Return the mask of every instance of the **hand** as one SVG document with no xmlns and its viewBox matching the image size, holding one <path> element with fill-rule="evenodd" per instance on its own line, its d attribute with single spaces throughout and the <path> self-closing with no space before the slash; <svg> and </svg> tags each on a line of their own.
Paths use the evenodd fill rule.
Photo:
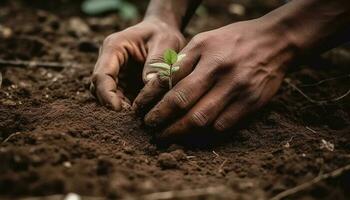
<svg viewBox="0 0 350 200">
<path fill-rule="evenodd" d="M 139 62 L 145 63 L 142 76 L 145 83 L 146 83 L 157 75 L 157 71 L 149 66 L 149 64 L 159 61 L 162 57 L 164 50 L 168 48 L 179 50 L 184 46 L 185 41 L 182 35 L 178 29 L 165 23 L 162 21 L 152 18 L 144 21 L 121 32 L 115 33 L 106 38 L 100 51 L 99 57 L 94 69 L 92 76 L 91 91 L 97 98 L 101 104 L 108 106 L 117 111 L 130 106 L 129 101 L 124 95 L 120 87 L 118 87 L 118 77 L 122 68 L 124 68 L 130 59 L 134 59 Z"/>
<path fill-rule="evenodd" d="M 164 141 L 172 141 L 195 133 L 197 128 L 210 127 L 219 132 L 223 132 L 232 127 L 243 117 L 259 108 L 267 103 L 277 91 L 283 79 L 287 67 L 294 56 L 294 46 L 290 44 L 283 31 L 261 20 L 252 20 L 233 24 L 219 29 L 199 34 L 192 39 L 189 43 L 180 53 L 186 55 L 182 62 L 174 65 L 180 66 L 180 70 L 174 74 L 173 80 L 177 83 L 145 117 L 146 124 L 153 126 L 167 126 L 165 130 L 158 138 Z M 152 89 L 153 85 L 147 84 L 135 101 L 136 107 L 142 107 L 150 102 L 145 100 L 144 96 L 152 96 L 156 98 L 159 89 Z"/>
</svg>

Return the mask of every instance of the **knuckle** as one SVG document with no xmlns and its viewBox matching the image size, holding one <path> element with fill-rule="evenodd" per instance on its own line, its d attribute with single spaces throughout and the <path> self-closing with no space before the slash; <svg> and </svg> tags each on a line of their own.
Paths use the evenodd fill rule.
<svg viewBox="0 0 350 200">
<path fill-rule="evenodd" d="M 182 109 L 183 110 L 189 107 L 190 102 L 189 99 L 188 93 L 182 90 L 176 90 L 171 94 L 169 98 L 171 99 L 170 101 L 178 108 Z"/>
<path fill-rule="evenodd" d="M 238 81 L 237 80 L 235 84 L 237 88 L 244 89 L 249 88 L 250 84 L 250 83 L 249 79 L 243 76 L 241 77 L 240 77 Z"/>
<path fill-rule="evenodd" d="M 102 48 L 105 50 L 114 50 L 119 47 L 122 46 L 123 42 L 120 41 L 124 41 L 126 39 L 123 33 L 116 33 L 111 35 L 110 35 L 105 38 L 102 44 Z"/>
<path fill-rule="evenodd" d="M 91 77 L 91 83 L 95 85 L 96 85 L 101 78 L 102 76 L 102 74 L 98 73 L 93 73 Z"/>
<path fill-rule="evenodd" d="M 219 54 L 214 54 L 210 56 L 212 64 L 221 66 L 226 68 L 227 66 L 226 64 L 225 66 L 226 60 L 227 59 L 223 56 Z"/>
<path fill-rule="evenodd" d="M 168 79 L 163 77 L 160 77 L 159 73 L 158 75 L 154 80 L 154 82 L 152 82 L 153 88 L 169 89 L 168 88 Z"/>
<path fill-rule="evenodd" d="M 196 37 L 195 35 L 191 41 L 191 45 L 194 47 L 196 47 L 203 46 L 203 45 L 206 41 L 206 35 L 203 33 L 199 34 L 196 35 Z"/>
<path fill-rule="evenodd" d="M 114 34 L 107 36 L 103 41 L 103 47 L 110 46 L 110 44 L 112 44 L 114 40 L 115 36 Z"/>
<path fill-rule="evenodd" d="M 190 118 L 191 123 L 195 126 L 198 127 L 204 127 L 208 125 L 209 120 L 207 116 L 202 112 L 198 111 L 194 113 L 193 113 Z"/>
</svg>

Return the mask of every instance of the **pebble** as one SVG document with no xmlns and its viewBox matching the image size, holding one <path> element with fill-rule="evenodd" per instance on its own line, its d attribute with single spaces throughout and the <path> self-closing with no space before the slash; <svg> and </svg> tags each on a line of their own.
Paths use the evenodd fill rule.
<svg viewBox="0 0 350 200">
<path fill-rule="evenodd" d="M 163 169 L 174 169 L 179 167 L 178 164 L 177 160 L 176 159 L 172 154 L 168 153 L 163 153 L 161 154 L 160 154 L 158 158 L 158 162 L 159 166 Z"/>
</svg>

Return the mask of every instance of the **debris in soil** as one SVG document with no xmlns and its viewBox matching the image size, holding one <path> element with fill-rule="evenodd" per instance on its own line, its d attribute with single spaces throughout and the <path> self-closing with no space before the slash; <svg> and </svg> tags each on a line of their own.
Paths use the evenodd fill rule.
<svg viewBox="0 0 350 200">
<path fill-rule="evenodd" d="M 158 158 L 158 162 L 159 166 L 163 169 L 174 169 L 179 167 L 178 164 L 178 162 L 174 156 L 170 153 L 161 153 Z"/>
<path fill-rule="evenodd" d="M 77 17 L 73 17 L 69 20 L 68 25 L 68 32 L 72 34 L 77 37 L 82 37 L 87 35 L 91 32 L 90 28 L 81 18 Z"/>
<path fill-rule="evenodd" d="M 0 65 L 6 65 L 24 67 L 43 67 L 60 69 L 68 67 L 79 66 L 80 66 L 80 64 L 70 63 L 65 63 L 49 62 L 31 61 L 12 60 L 4 60 L 0 59 Z"/>
<path fill-rule="evenodd" d="M 334 152 L 334 144 L 330 142 L 323 139 L 321 140 L 320 149 L 325 149 L 332 152 L 333 150 Z"/>
<path fill-rule="evenodd" d="M 3 26 L 4 25 L 0 25 L 0 37 L 5 38 L 10 38 L 13 34 L 13 32 L 11 28 Z"/>
<path fill-rule="evenodd" d="M 176 150 L 169 153 L 178 161 L 186 160 L 187 155 L 186 155 L 182 149 L 177 149 L 179 150 Z"/>
<path fill-rule="evenodd" d="M 83 15 L 80 10 L 81 1 L 7 0 L 0 3 L 1 26 L 12 30 L 12 36 L 5 37 L 8 31 L 0 31 L 0 58 L 4 61 L 0 69 L 3 78 L 0 93 L 0 199 L 40 198 L 63 199 L 70 193 L 78 195 L 83 199 L 153 199 L 166 198 L 209 199 L 269 199 L 280 194 L 288 194 L 303 185 L 296 193 L 285 198 L 292 199 L 326 200 L 331 199 L 349 200 L 350 173 L 348 169 L 329 178 L 318 178 L 350 164 L 350 96 L 320 105 L 311 102 L 285 82 L 273 100 L 238 129 L 229 131 L 227 137 L 209 145 L 199 147 L 172 145 L 167 148 L 160 147 L 153 143 L 140 118 L 130 111 L 114 112 L 100 105 L 89 91 L 91 72 L 98 56 L 98 48 L 106 36 L 131 25 L 116 13 L 92 17 Z M 287 76 L 291 82 L 310 98 L 319 100 L 341 96 L 349 90 L 350 80 L 350 48 L 341 47 L 307 65 L 291 71 Z M 249 19 L 262 15 L 276 6 L 278 1 L 236 1 L 245 8 L 231 7 L 232 1 L 228 0 L 219 1 L 209 0 L 204 2 L 205 15 L 194 17 L 186 31 L 187 37 L 240 20 Z M 126 81 L 121 83 L 131 100 L 143 86 L 140 72 L 139 77 L 125 77 Z M 138 9 L 145 10 L 145 3 L 137 1 Z M 136 65 L 133 69 L 141 71 L 143 64 Z M 49 63 L 56 63 L 59 68 L 51 68 Z M 210 133 L 213 138 L 222 138 L 216 133 Z M 71 63 L 75 66 L 65 66 Z"/>
</svg>

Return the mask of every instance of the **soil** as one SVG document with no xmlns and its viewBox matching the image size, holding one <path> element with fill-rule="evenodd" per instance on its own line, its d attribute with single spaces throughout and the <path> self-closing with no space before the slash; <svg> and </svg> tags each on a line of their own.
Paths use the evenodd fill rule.
<svg viewBox="0 0 350 200">
<path fill-rule="evenodd" d="M 6 60 L 46 61 L 64 63 L 79 63 L 70 67 L 54 69 L 45 67 L 1 65 L 3 83 L 0 92 L 0 176 L 0 199 L 46 196 L 48 200 L 60 198 L 65 194 L 73 192 L 88 199 L 94 197 L 122 199 L 161 199 L 145 195 L 157 192 L 207 188 L 202 196 L 190 191 L 193 196 L 186 199 L 268 199 L 283 191 L 309 181 L 321 174 L 333 171 L 350 163 L 350 96 L 322 106 L 310 102 L 285 82 L 270 103 L 237 129 L 231 130 L 229 136 L 214 143 L 200 146 L 188 146 L 172 145 L 168 147 L 160 147 L 155 144 L 140 118 L 130 111 L 114 112 L 98 104 L 89 91 L 90 77 L 101 41 L 109 34 L 121 30 L 137 21 L 124 21 L 118 15 L 112 13 L 96 17 L 85 16 L 80 11 L 80 1 L 47 1 L 41 0 L 11 1 L 0 2 L 0 58 Z M 326 99 L 340 96 L 350 89 L 350 49 L 342 47 L 312 61 L 308 65 L 296 67 L 286 77 L 313 99 Z M 189 37 L 199 32 L 212 29 L 239 20 L 256 17 L 277 6 L 278 1 L 242 1 L 247 13 L 241 17 L 228 11 L 232 1 L 207 1 L 203 12 L 192 21 L 186 33 Z M 327 179 L 288 197 L 288 199 L 350 199 L 350 171 L 345 171 L 338 176 Z M 316 85 L 306 86 L 332 77 L 340 77 Z M 145 2 L 137 4 L 143 13 L 146 6 Z M 137 85 L 128 85 L 129 91 L 136 91 Z M 322 145 L 322 140 L 330 145 Z M 174 192 L 180 196 L 183 192 Z"/>
</svg>

